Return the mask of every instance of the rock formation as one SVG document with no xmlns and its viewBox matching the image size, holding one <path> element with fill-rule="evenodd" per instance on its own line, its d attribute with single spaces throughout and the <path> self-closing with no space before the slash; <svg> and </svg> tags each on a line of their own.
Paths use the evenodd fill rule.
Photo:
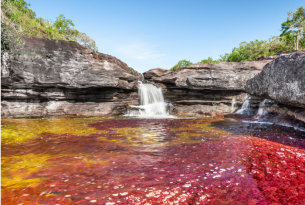
<svg viewBox="0 0 305 205">
<path fill-rule="evenodd" d="M 75 42 L 59 40 L 52 40 L 41 38 L 35 38 L 23 37 L 25 43 L 22 49 L 9 53 L 3 53 L 1 72 L 2 88 L 1 92 L 2 98 L 2 116 L 16 116 L 20 117 L 31 116 L 60 115 L 89 115 L 91 116 L 113 114 L 124 114 L 129 104 L 138 104 L 137 85 L 137 81 L 144 77 L 136 71 L 131 75 L 132 68 L 115 57 L 93 51 Z"/>
<path fill-rule="evenodd" d="M 252 79 L 247 82 L 245 88 L 248 93 L 259 97 L 273 100 L 283 104 L 299 107 L 305 107 L 305 50 L 301 50 L 293 53 L 291 55 L 281 56 L 276 59 L 270 63 L 266 65 L 262 71 Z"/>
<path fill-rule="evenodd" d="M 265 99 L 271 99 L 279 104 L 275 106 L 266 106 L 264 109 L 270 114 L 267 116 L 263 116 L 262 120 L 264 119 L 278 124 L 289 125 L 289 121 L 292 126 L 298 124 L 297 127 L 303 126 L 305 131 L 305 125 L 302 121 L 305 122 L 305 50 L 301 50 L 288 55 L 284 55 L 277 58 L 273 61 L 264 66 L 263 70 L 253 78 L 248 81 L 245 86 L 246 92 L 252 95 Z M 295 121 L 301 121 L 302 122 L 294 122 Z"/>
<path fill-rule="evenodd" d="M 225 114 L 233 112 L 237 106 L 240 106 L 247 96 L 245 93 L 244 86 L 248 80 L 252 78 L 262 70 L 263 66 L 272 61 L 251 61 L 247 62 L 223 62 L 212 64 L 197 64 L 177 69 L 173 71 L 161 69 L 152 69 L 143 74 L 145 79 L 154 83 L 163 88 L 164 96 L 166 100 L 171 102 L 175 106 L 177 115 L 210 115 L 213 113 L 220 113 Z"/>
</svg>

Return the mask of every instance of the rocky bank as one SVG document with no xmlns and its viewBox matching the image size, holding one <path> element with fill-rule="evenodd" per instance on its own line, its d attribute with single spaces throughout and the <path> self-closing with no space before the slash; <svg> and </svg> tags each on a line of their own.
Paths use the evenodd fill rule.
<svg viewBox="0 0 305 205">
<path fill-rule="evenodd" d="M 264 66 L 272 60 L 265 60 L 263 61 L 233 62 L 223 62 L 212 64 L 196 64 L 174 70 L 174 71 L 162 69 L 152 69 L 144 73 L 145 80 L 155 83 L 158 86 L 162 87 L 165 99 L 173 104 L 175 109 L 173 113 L 177 115 L 187 115 L 191 116 L 200 115 L 204 115 L 209 116 L 217 114 L 226 114 L 231 113 L 237 109 L 247 97 L 244 86 L 249 79 L 253 78 L 256 74 L 260 73 Z"/>
<path fill-rule="evenodd" d="M 246 92 L 253 96 L 263 99 L 269 99 L 277 103 L 270 106 L 264 106 L 264 109 L 269 113 L 260 119 L 267 121 L 290 126 L 298 127 L 305 130 L 305 58 L 305 50 L 301 50 L 288 55 L 284 55 L 277 58 L 273 61 L 265 65 L 262 71 L 246 83 L 245 88 Z"/>
<path fill-rule="evenodd" d="M 263 117 L 271 121 L 279 121 L 285 117 L 288 121 L 305 122 L 305 51 L 299 51 L 289 55 L 283 55 L 274 60 L 269 60 L 242 62 L 224 62 L 212 64 L 196 64 L 174 70 L 152 69 L 144 73 L 144 76 L 130 68 L 127 64 L 112 56 L 93 51 L 75 42 L 37 38 L 31 38 L 24 36 L 24 44 L 23 48 L 10 53 L 2 53 L 1 75 L 2 116 L 19 117 L 65 115 L 86 116 L 119 115 L 125 114 L 130 106 L 139 104 L 138 89 L 138 80 L 146 80 L 162 88 L 165 100 L 173 104 L 172 114 L 183 116 L 209 116 L 232 113 L 241 106 L 244 100 L 251 94 L 251 106 L 257 108 L 262 99 L 269 99 L 271 103 L 266 104 L 265 109 L 269 114 Z"/>
<path fill-rule="evenodd" d="M 138 104 L 137 85 L 138 80 L 144 77 L 136 71 L 132 74 L 132 68 L 128 67 L 127 64 L 112 56 L 105 54 L 95 52 L 75 42 L 59 40 L 53 40 L 42 38 L 31 38 L 24 36 L 24 44 L 23 48 L 10 53 L 3 53 L 1 70 L 2 74 L 1 78 L 2 116 L 24 117 L 33 116 L 68 115 L 77 115 L 94 116 L 123 114 L 127 111 L 128 105 Z"/>
</svg>

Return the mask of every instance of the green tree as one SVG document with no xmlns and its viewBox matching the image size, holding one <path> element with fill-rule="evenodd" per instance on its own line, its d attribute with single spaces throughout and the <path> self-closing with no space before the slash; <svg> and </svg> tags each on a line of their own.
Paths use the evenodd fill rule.
<svg viewBox="0 0 305 205">
<path fill-rule="evenodd" d="M 200 61 L 199 63 L 206 64 L 212 64 L 220 61 L 215 61 L 211 58 L 213 57 L 208 57 L 208 59 Z"/>
<path fill-rule="evenodd" d="M 175 70 L 176 68 L 185 67 L 191 65 L 193 65 L 193 63 L 189 61 L 185 60 L 180 60 L 176 65 L 171 68 L 171 70 Z"/>
<path fill-rule="evenodd" d="M 79 32 L 78 30 L 74 29 L 74 24 L 71 19 L 66 19 L 63 14 L 60 14 L 57 18 L 56 16 L 56 21 L 52 24 L 56 27 L 60 34 L 63 34 L 67 40 L 70 40 L 78 36 Z"/>
<path fill-rule="evenodd" d="M 41 36 L 53 39 L 76 41 L 81 44 L 93 50 L 98 51 L 98 49 L 94 40 L 84 33 L 80 33 L 78 30 L 74 29 L 74 24 L 71 19 L 66 19 L 64 15 L 62 14 L 57 17 L 55 22 L 53 24 L 52 20 L 48 20 L 41 18 L 36 18 L 36 13 L 29 8 L 30 4 L 27 3 L 23 0 L 1 0 L 1 50 L 11 50 L 22 46 L 22 35 L 37 36 Z"/>
<path fill-rule="evenodd" d="M 271 56 L 280 51 L 286 50 L 290 50 L 288 43 L 283 40 L 284 38 L 278 36 L 274 36 L 272 37 L 266 41 L 261 41 L 257 40 L 248 42 L 244 42 L 240 43 L 239 47 L 234 47 L 231 53 L 227 53 L 223 55 L 220 55 L 220 61 L 235 62 L 249 61 L 253 61 L 262 56 Z"/>
<path fill-rule="evenodd" d="M 33 19 L 37 16 L 36 15 L 34 11 L 33 11 L 29 8 L 30 4 L 29 4 L 23 0 L 3 0 L 3 2 L 4 4 L 9 2 L 13 4 L 18 10 L 25 14 L 29 17 Z"/>
<path fill-rule="evenodd" d="M 96 46 L 96 42 L 87 35 L 84 33 L 80 33 L 73 39 L 75 40 L 79 43 L 93 50 L 98 51 L 98 47 Z"/>
<path fill-rule="evenodd" d="M 53 24 L 58 31 L 65 36 L 66 39 L 72 41 L 76 41 L 81 44 L 93 50 L 98 51 L 98 48 L 94 40 L 84 33 L 79 32 L 78 30 L 74 29 L 74 24 L 71 19 L 66 19 L 62 13 L 59 17 L 57 17 L 55 22 Z"/>
<path fill-rule="evenodd" d="M 282 23 L 281 28 L 282 33 L 281 36 L 285 36 L 286 38 L 290 39 L 293 37 L 295 44 L 295 49 L 298 50 L 299 48 L 299 42 L 301 38 L 302 36 L 303 38 L 305 27 L 305 9 L 301 6 L 293 12 L 291 11 L 288 12 L 288 16 L 286 21 Z"/>
</svg>

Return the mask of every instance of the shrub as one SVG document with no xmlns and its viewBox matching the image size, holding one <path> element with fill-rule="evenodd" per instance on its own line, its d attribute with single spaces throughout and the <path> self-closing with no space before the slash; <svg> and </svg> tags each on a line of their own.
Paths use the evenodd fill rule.
<svg viewBox="0 0 305 205">
<path fill-rule="evenodd" d="M 211 58 L 213 57 L 208 57 L 208 59 L 200 61 L 199 63 L 206 64 L 211 64 L 219 62 L 219 60 L 215 60 L 215 61 Z"/>
<path fill-rule="evenodd" d="M 233 48 L 232 53 L 227 53 L 223 55 L 220 55 L 220 60 L 223 61 L 232 62 L 253 61 L 257 58 L 261 56 L 271 56 L 280 51 L 287 50 L 289 50 L 291 47 L 284 42 L 281 37 L 277 36 L 272 36 L 269 40 L 265 41 L 261 41 L 257 40 L 248 42 L 250 43 L 244 42 L 241 43 L 237 49 L 237 47 Z"/>
<path fill-rule="evenodd" d="M 76 41 L 83 45 L 84 45 L 93 50 L 98 51 L 95 41 L 85 34 L 80 32 L 74 28 L 74 25 L 71 19 L 66 19 L 63 14 L 59 15 L 54 23 L 50 20 L 47 20 L 40 17 L 36 18 L 36 13 L 27 7 L 31 6 L 23 0 L 3 0 L 1 3 L 1 44 L 3 49 L 6 49 L 16 47 L 21 38 L 19 34 L 26 34 L 30 36 L 42 36 L 53 39 Z"/>
<path fill-rule="evenodd" d="M 184 60 L 180 60 L 176 65 L 171 68 L 171 70 L 175 70 L 176 68 L 185 67 L 191 65 L 193 65 L 193 63 L 189 61 Z"/>
</svg>

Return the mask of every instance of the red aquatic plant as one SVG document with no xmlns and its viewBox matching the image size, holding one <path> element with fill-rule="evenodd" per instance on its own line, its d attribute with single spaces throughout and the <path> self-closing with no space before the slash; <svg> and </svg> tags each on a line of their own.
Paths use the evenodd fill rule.
<svg viewBox="0 0 305 205">
<path fill-rule="evenodd" d="M 22 154 L 18 149 L 25 153 L 48 154 L 47 166 L 29 174 L 23 179 L 41 179 L 40 183 L 25 187 L 3 187 L 2 204 L 109 204 L 220 204 L 265 204 L 304 204 L 305 172 L 305 150 L 250 136 L 229 134 L 220 131 L 216 128 L 203 126 L 207 122 L 200 120 L 169 120 L 118 119 L 99 122 L 90 125 L 103 132 L 86 136 L 65 135 L 45 133 L 41 139 L 36 139 L 20 145 L 8 146 L 4 145 L 6 157 Z M 127 138 L 115 128 L 131 128 L 138 128 L 145 127 L 149 130 L 158 131 L 158 135 L 162 135 L 162 140 L 155 144 L 123 143 Z M 188 140 L 178 140 L 174 143 L 169 143 L 181 137 L 185 136 Z M 42 151 L 34 149 L 39 146 L 46 148 Z M 269 130 L 261 133 L 270 135 Z M 188 135 L 195 138 L 189 141 Z M 162 126 L 162 133 L 158 128 Z M 196 129 L 191 126 L 196 124 Z M 140 138 L 146 136 L 136 136 Z M 120 140 L 120 144 L 115 141 Z"/>
</svg>

